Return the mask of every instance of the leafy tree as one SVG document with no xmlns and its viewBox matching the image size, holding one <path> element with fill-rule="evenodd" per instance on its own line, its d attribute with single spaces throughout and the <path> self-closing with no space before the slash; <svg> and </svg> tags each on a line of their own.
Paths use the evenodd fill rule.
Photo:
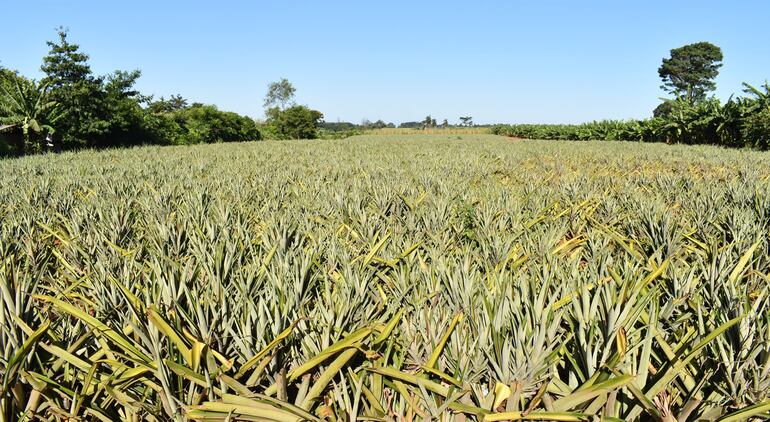
<svg viewBox="0 0 770 422">
<path fill-rule="evenodd" d="M 89 56 L 79 51 L 79 45 L 68 42 L 68 31 L 59 27 L 58 34 L 59 38 L 58 42 L 48 41 L 49 51 L 48 55 L 44 57 L 41 69 L 46 75 L 42 81 L 45 85 L 50 86 L 52 99 L 61 105 L 61 117 L 55 126 L 66 148 L 93 146 L 93 140 L 107 132 L 109 124 L 102 119 L 104 112 L 102 108 L 104 97 L 101 87 L 103 80 L 93 76 L 91 69 L 87 62 Z"/>
<path fill-rule="evenodd" d="M 397 127 L 402 128 L 417 128 L 421 127 L 422 122 L 411 121 L 407 121 L 409 122 L 403 122 Z"/>
<path fill-rule="evenodd" d="M 261 140 L 261 134 L 254 119 L 231 112 L 221 111 L 215 106 L 197 103 L 187 106 L 187 100 L 178 95 L 171 97 L 168 101 L 162 98 L 156 101 L 150 101 L 147 107 L 145 119 L 149 143 L 183 145 L 206 143 L 249 141 Z"/>
<path fill-rule="evenodd" d="M 770 149 L 770 84 L 766 83 L 759 89 L 751 85 L 744 83 L 744 92 L 752 96 L 751 98 L 739 99 L 738 103 L 741 110 L 741 135 L 744 145 L 751 146 L 762 149 Z"/>
<path fill-rule="evenodd" d="M 275 135 L 281 139 L 313 139 L 317 137 L 317 130 L 323 118 L 323 114 L 317 110 L 313 110 L 305 106 L 293 106 L 284 110 L 277 107 L 270 108 L 267 113 L 268 117 L 268 125 L 272 128 Z"/>
<path fill-rule="evenodd" d="M 364 118 L 361 123 L 359 127 L 366 129 L 379 129 L 391 127 L 395 127 L 394 123 L 387 123 L 381 119 L 376 120 L 378 121 L 372 122 L 368 118 Z M 328 124 L 324 122 L 325 128 Z"/>
<path fill-rule="evenodd" d="M 674 107 L 673 104 L 673 100 L 668 99 L 664 99 L 653 111 L 653 117 L 669 117 L 672 112 Z"/>
<path fill-rule="evenodd" d="M 182 129 L 180 136 L 176 139 L 175 143 L 186 144 L 228 142 L 249 141 L 259 140 L 261 136 L 255 122 L 251 118 L 232 112 L 219 111 L 214 105 L 194 105 L 194 106 L 175 112 L 174 117 Z"/>
<path fill-rule="evenodd" d="M 0 67 L 0 120 L 9 133 L 0 134 L 0 154 L 10 154 L 10 144 L 17 153 L 35 152 L 41 149 L 43 135 L 56 132 L 55 142 L 66 149 L 85 147 L 97 148 L 145 144 L 165 144 L 239 141 L 260 139 L 261 135 L 256 124 L 251 118 L 217 110 L 214 106 L 199 104 L 188 105 L 187 101 L 179 95 L 155 101 L 135 90 L 135 83 L 142 74 L 137 70 L 128 72 L 118 71 L 103 77 L 94 76 L 88 63 L 88 55 L 81 52 L 79 45 L 69 42 L 67 30 L 59 29 L 57 41 L 48 41 L 49 53 L 44 57 L 41 70 L 46 74 L 40 84 L 27 80 L 15 73 Z"/>
<path fill-rule="evenodd" d="M 378 119 L 378 120 L 370 124 L 370 127 L 374 129 L 380 129 L 388 127 L 388 124 L 383 121 L 382 119 Z"/>
<path fill-rule="evenodd" d="M 14 72 L 1 66 L 0 67 L 0 86 L 8 87 L 12 86 L 13 80 L 20 77 L 17 72 Z"/>
<path fill-rule="evenodd" d="M 461 126 L 466 126 L 468 127 L 473 126 L 472 116 L 464 116 L 459 118 L 461 121 Z"/>
<path fill-rule="evenodd" d="M 742 135 L 746 145 L 761 149 L 770 149 L 770 109 L 766 109 L 762 109 L 746 117 L 743 123 L 741 136 Z"/>
<path fill-rule="evenodd" d="M 712 91 L 716 88 L 715 79 L 722 64 L 723 56 L 721 49 L 717 46 L 707 42 L 699 42 L 670 50 L 670 58 L 664 58 L 658 72 L 663 82 L 661 88 L 679 97 L 683 97 L 690 103 L 705 99 L 707 92 Z"/>
<path fill-rule="evenodd" d="M 88 63 L 88 55 L 81 52 L 78 45 L 69 42 L 67 30 L 60 29 L 58 33 L 59 38 L 57 42 L 49 41 L 50 52 L 44 59 L 41 68 L 46 75 L 42 82 L 50 85 L 52 98 L 60 105 L 62 114 L 55 126 L 64 148 L 125 146 L 145 143 L 154 138 L 151 125 L 141 104 L 148 102 L 150 98 L 140 94 L 133 86 L 141 75 L 140 71 L 117 71 L 105 77 L 94 76 Z"/>
<path fill-rule="evenodd" d="M 317 137 L 317 131 L 323 119 L 323 114 L 306 106 L 296 106 L 294 100 L 295 88 L 287 79 L 283 78 L 279 81 L 269 84 L 264 103 L 268 129 L 272 134 L 280 139 L 312 139 Z"/>
<path fill-rule="evenodd" d="M 359 126 L 353 123 L 349 122 L 336 122 L 321 122 L 318 127 L 331 131 L 346 131 L 353 130 L 361 126 Z"/>
<path fill-rule="evenodd" d="M 15 146 L 17 154 L 41 151 L 44 134 L 52 134 L 55 130 L 50 124 L 54 124 L 59 117 L 57 103 L 52 100 L 47 85 L 39 84 L 34 81 L 19 77 L 15 77 L 9 80 L 6 75 L 0 85 L 0 124 L 20 129 L 22 134 Z"/>
<path fill-rule="evenodd" d="M 421 123 L 424 128 L 431 127 L 436 127 L 436 122 L 435 118 L 432 118 L 429 114 Z"/>
<path fill-rule="evenodd" d="M 441 125 L 444 129 L 445 128 L 449 127 L 449 124 L 447 119 L 444 119 Z"/>
<path fill-rule="evenodd" d="M 59 42 L 49 41 L 46 43 L 50 49 L 49 53 L 43 60 L 43 64 L 40 69 L 47 75 L 43 82 L 50 85 L 52 89 L 56 90 L 77 83 L 94 79 L 88 62 L 89 56 L 79 51 L 79 45 L 71 43 L 67 40 L 68 34 L 68 30 L 60 27 L 58 30 Z"/>
<path fill-rule="evenodd" d="M 143 96 L 133 87 L 141 74 L 138 70 L 129 72 L 117 71 L 106 77 L 101 88 L 102 103 L 100 105 L 100 112 L 99 119 L 106 123 L 106 130 L 100 135 L 95 137 L 92 143 L 97 147 L 137 145 L 146 143 L 149 135 L 145 117 L 147 113 L 140 105 L 149 101 L 149 97 Z"/>
<path fill-rule="evenodd" d="M 187 100 L 180 95 L 173 95 L 167 100 L 161 96 L 159 100 L 155 101 L 148 101 L 149 103 L 147 108 L 149 112 L 156 113 L 170 113 L 175 111 L 182 110 L 188 108 Z"/>
<path fill-rule="evenodd" d="M 286 110 L 287 108 L 295 105 L 294 101 L 295 89 L 293 85 L 285 78 L 283 78 L 277 82 L 270 83 L 268 87 L 268 91 L 264 100 L 264 108 L 268 110 L 276 106 L 281 111 Z"/>
</svg>

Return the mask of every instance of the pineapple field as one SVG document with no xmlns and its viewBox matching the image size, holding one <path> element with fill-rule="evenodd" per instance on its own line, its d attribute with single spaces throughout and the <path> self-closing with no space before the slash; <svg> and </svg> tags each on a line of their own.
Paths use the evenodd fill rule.
<svg viewBox="0 0 770 422">
<path fill-rule="evenodd" d="M 333 141 L 263 142 L 125 149 L 42 155 L 0 161 L 0 379 L 1 420 L 136 421 L 348 421 L 479 420 L 635 421 L 758 420 L 770 418 L 770 158 L 763 152 L 712 147 L 614 142 L 520 141 L 484 134 L 363 136 Z"/>
</svg>

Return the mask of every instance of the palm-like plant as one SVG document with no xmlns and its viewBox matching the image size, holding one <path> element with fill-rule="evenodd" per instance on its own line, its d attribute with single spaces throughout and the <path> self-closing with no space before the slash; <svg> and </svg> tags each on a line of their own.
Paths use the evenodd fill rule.
<svg viewBox="0 0 770 422">
<path fill-rule="evenodd" d="M 50 99 L 48 84 L 39 84 L 35 81 L 17 77 L 12 79 L 6 84 L 0 84 L 0 124 L 7 125 L 6 130 L 21 129 L 22 137 L 17 145 L 17 152 L 21 154 L 28 152 L 38 152 L 42 146 L 41 141 L 45 133 L 53 134 L 55 129 L 51 126 L 60 116 L 57 103 Z"/>
</svg>

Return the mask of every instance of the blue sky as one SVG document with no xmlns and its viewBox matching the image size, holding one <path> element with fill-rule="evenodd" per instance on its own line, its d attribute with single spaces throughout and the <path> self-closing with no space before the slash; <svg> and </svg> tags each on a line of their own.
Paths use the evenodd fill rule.
<svg viewBox="0 0 770 422">
<path fill-rule="evenodd" d="M 72 40 L 91 56 L 92 68 L 101 75 L 117 69 L 140 69 L 144 73 L 137 87 L 145 93 L 166 96 L 178 93 L 193 101 L 213 103 L 224 109 L 259 117 L 267 84 L 284 76 L 297 86 L 297 101 L 324 112 L 327 121 L 383 120 L 397 122 L 422 119 L 426 114 L 455 123 L 460 115 L 472 115 L 477 123 L 508 122 L 579 122 L 605 118 L 640 118 L 648 116 L 662 95 L 656 69 L 671 48 L 698 41 L 710 41 L 722 47 L 726 60 L 717 81 L 719 98 L 740 92 L 743 81 L 758 85 L 770 77 L 770 1 L 477 1 L 273 1 L 51 1 L 7 1 L 3 6 L 3 23 L 0 27 L 0 64 L 38 78 L 40 61 L 47 51 L 46 40 L 55 38 L 55 26 L 68 26 Z"/>
</svg>

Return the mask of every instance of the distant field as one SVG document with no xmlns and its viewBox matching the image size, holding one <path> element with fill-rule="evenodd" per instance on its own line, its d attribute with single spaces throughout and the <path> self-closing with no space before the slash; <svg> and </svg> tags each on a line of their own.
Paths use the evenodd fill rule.
<svg viewBox="0 0 770 422">
<path fill-rule="evenodd" d="M 435 135 L 454 134 L 463 134 L 470 135 L 489 134 L 491 129 L 490 127 L 464 127 L 446 128 L 436 127 L 423 129 L 415 128 L 386 128 L 365 130 L 367 134 L 378 135 L 410 135 L 431 134 Z"/>
<path fill-rule="evenodd" d="M 275 141 L 67 153 L 0 161 L 0 248 L 2 373 L 5 408 L 25 409 L 34 397 L 38 412 L 107 420 L 228 420 L 293 420 L 356 416 L 366 419 L 588 420 L 602 413 L 606 420 L 652 420 L 669 412 L 680 420 L 768 417 L 770 384 L 770 155 L 752 151 L 618 142 L 521 141 L 496 136 L 461 133 L 406 135 L 394 133 L 335 141 Z"/>
</svg>

